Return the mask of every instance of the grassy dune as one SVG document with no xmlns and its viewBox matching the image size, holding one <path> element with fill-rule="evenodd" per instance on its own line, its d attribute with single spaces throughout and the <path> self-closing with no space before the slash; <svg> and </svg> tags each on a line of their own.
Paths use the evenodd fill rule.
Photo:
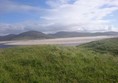
<svg viewBox="0 0 118 83">
<path fill-rule="evenodd" d="M 117 44 L 118 39 L 113 39 L 109 40 L 106 40 L 102 41 L 94 42 L 80 46 L 81 47 L 73 47 L 53 46 L 48 45 L 36 46 L 16 47 L 14 48 L 0 49 L 0 83 L 117 83 L 118 81 L 118 56 L 117 58 L 118 52 L 117 54 L 118 46 L 118 42 Z M 109 48 L 112 47 L 112 49 Z"/>
<path fill-rule="evenodd" d="M 98 52 L 102 54 L 106 54 L 105 53 L 114 55 L 114 56 L 118 55 L 118 38 L 110 38 L 112 39 L 101 40 L 89 43 L 82 45 L 81 46 L 81 47 L 86 48 L 92 50 L 96 52 Z"/>
</svg>

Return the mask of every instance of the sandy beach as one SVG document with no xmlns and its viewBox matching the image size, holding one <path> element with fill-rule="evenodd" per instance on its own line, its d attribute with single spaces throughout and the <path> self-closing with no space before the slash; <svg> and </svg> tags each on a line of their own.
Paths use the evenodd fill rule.
<svg viewBox="0 0 118 83">
<path fill-rule="evenodd" d="M 49 39 L 35 40 L 21 40 L 17 41 L 19 40 L 11 41 L 0 41 L 0 44 L 9 45 L 41 45 L 45 44 L 54 45 L 80 45 L 81 44 L 90 42 L 99 40 L 108 38 L 112 38 L 114 36 L 96 36 L 94 37 L 79 37 L 67 38 L 63 38 Z"/>
</svg>

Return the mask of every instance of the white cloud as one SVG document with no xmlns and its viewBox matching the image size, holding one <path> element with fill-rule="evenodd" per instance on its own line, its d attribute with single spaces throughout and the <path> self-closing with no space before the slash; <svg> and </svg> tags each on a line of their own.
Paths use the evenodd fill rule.
<svg viewBox="0 0 118 83">
<path fill-rule="evenodd" d="M 11 2 L 8 0 L 2 0 L 4 1 L 0 3 L 0 11 L 20 11 L 25 12 L 23 11 L 29 12 L 30 11 L 41 12 L 39 11 L 45 12 L 45 16 L 44 14 L 38 16 L 41 17 L 40 21 L 34 22 L 25 22 L 14 24 L 0 24 L 0 33 L 4 34 L 11 33 L 16 33 L 28 30 L 38 30 L 44 32 L 52 32 L 65 30 L 72 31 L 107 31 L 111 30 L 114 31 L 118 31 L 118 29 L 114 27 L 111 27 L 111 29 L 109 29 L 109 26 L 113 25 L 112 24 L 110 20 L 111 19 L 103 19 L 106 17 L 110 15 L 115 11 L 118 11 L 118 0 L 47 0 L 47 5 L 50 6 L 50 9 L 46 9 L 42 10 L 39 8 L 27 5 L 20 4 L 12 2 Z"/>
<path fill-rule="evenodd" d="M 82 25 L 83 26 L 88 28 L 88 26 L 92 26 L 89 28 L 92 28 L 94 30 L 98 29 L 102 30 L 106 30 L 104 28 L 105 25 L 106 26 L 109 24 L 110 24 L 110 20 L 105 20 L 104 17 L 106 17 L 111 14 L 115 11 L 118 11 L 118 1 L 116 0 L 77 0 L 72 4 L 70 4 L 68 0 L 48 0 L 48 4 L 53 8 L 49 10 L 48 11 L 48 15 L 41 17 L 43 18 L 47 21 L 48 20 L 49 22 L 53 22 L 54 24 L 69 25 L 75 24 L 75 25 L 79 24 L 78 29 L 80 29 Z M 73 29 L 72 25 L 71 27 L 68 27 L 68 29 L 71 28 Z M 103 25 L 104 25 L 104 26 L 101 26 Z"/>
</svg>

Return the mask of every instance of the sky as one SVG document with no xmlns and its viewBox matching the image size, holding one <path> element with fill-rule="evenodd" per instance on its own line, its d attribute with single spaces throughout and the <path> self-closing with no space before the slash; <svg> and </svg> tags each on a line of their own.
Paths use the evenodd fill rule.
<svg viewBox="0 0 118 83">
<path fill-rule="evenodd" d="M 60 31 L 67 31 L 90 32 L 95 32 L 114 31 L 118 31 L 118 0 L 0 0 L 0 35 L 13 34 L 17 34 L 26 31 L 33 30 L 40 31 L 46 33 L 52 33 Z"/>
</svg>

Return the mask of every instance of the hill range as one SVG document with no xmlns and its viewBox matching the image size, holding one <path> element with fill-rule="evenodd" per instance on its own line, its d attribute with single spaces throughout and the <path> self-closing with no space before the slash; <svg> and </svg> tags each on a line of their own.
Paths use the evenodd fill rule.
<svg viewBox="0 0 118 83">
<path fill-rule="evenodd" d="M 4 41 L 17 40 L 23 40 L 38 39 L 46 39 L 61 38 L 76 37 L 82 37 L 97 36 L 118 36 L 118 32 L 98 32 L 94 33 L 86 32 L 69 32 L 63 31 L 52 34 L 47 34 L 37 31 L 26 31 L 28 32 L 24 32 L 19 34 L 11 34 L 3 36 L 0 36 L 0 41 Z"/>
</svg>

